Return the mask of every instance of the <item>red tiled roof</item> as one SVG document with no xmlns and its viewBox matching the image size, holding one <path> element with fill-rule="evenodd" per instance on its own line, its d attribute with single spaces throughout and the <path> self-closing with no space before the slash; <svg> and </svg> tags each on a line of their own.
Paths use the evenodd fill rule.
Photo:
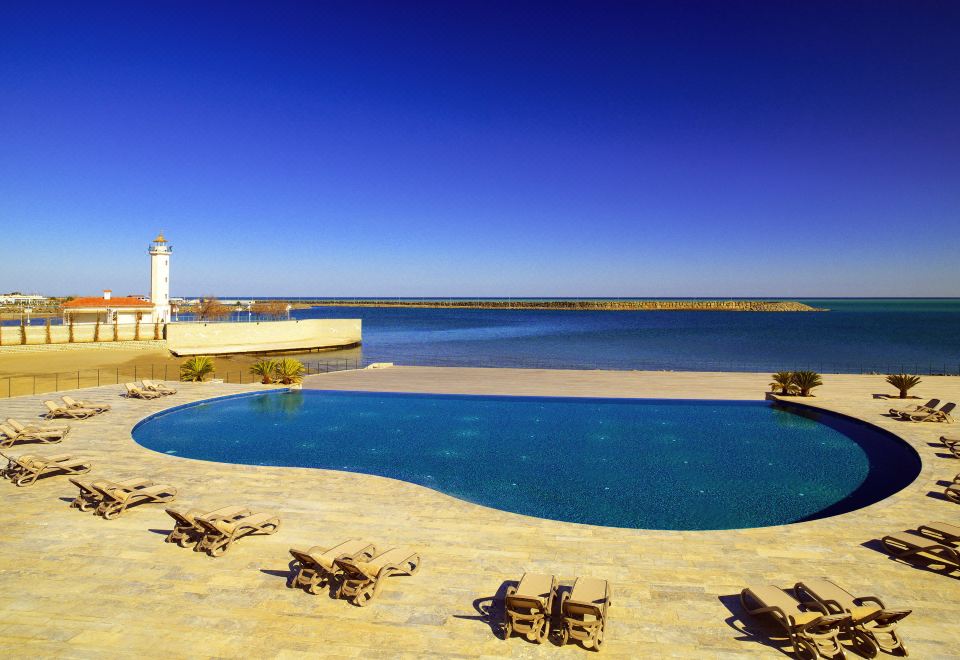
<svg viewBox="0 0 960 660">
<path fill-rule="evenodd" d="M 121 307 L 142 308 L 153 308 L 152 302 L 142 300 L 134 297 L 113 297 L 108 300 L 101 297 L 80 297 L 63 304 L 63 308 L 117 308 Z"/>
</svg>

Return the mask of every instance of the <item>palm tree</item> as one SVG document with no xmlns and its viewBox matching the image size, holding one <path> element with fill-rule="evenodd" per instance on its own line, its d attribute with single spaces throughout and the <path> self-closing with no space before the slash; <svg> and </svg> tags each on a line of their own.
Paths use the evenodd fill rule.
<svg viewBox="0 0 960 660">
<path fill-rule="evenodd" d="M 907 398 L 909 390 L 921 382 L 920 376 L 901 374 L 893 374 L 886 376 L 886 382 L 899 390 L 899 398 L 903 399 Z"/>
<path fill-rule="evenodd" d="M 292 384 L 301 382 L 305 371 L 304 365 L 298 360 L 291 358 L 284 358 L 277 363 L 276 372 L 276 376 L 279 381 L 284 384 Z"/>
<path fill-rule="evenodd" d="M 180 380 L 187 382 L 203 382 L 207 376 L 213 373 L 214 369 L 214 362 L 212 357 L 206 356 L 195 356 L 182 363 L 180 367 Z"/>
<path fill-rule="evenodd" d="M 257 362 L 250 367 L 250 371 L 252 375 L 260 377 L 263 384 L 268 384 L 272 383 L 277 371 L 278 365 L 278 361 L 271 359 L 264 359 Z"/>
<path fill-rule="evenodd" d="M 793 379 L 794 375 L 793 372 L 787 371 L 779 371 L 771 375 L 773 380 L 770 384 L 771 390 L 780 389 L 779 395 L 787 395 L 796 394 L 797 388 Z"/>
<path fill-rule="evenodd" d="M 821 386 L 822 382 L 820 374 L 814 371 L 798 371 L 793 373 L 793 383 L 799 391 L 800 396 L 810 396 L 810 392 L 813 388 Z"/>
</svg>

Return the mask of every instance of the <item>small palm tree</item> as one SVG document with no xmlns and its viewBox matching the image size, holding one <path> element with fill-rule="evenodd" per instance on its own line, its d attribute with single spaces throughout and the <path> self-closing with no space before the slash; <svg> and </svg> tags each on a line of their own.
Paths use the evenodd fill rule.
<svg viewBox="0 0 960 660">
<path fill-rule="evenodd" d="M 275 373 L 278 381 L 284 384 L 289 384 L 300 383 L 304 377 L 305 368 L 303 364 L 298 360 L 291 358 L 285 358 L 278 361 Z"/>
<path fill-rule="evenodd" d="M 822 382 L 820 374 L 814 371 L 798 371 L 793 373 L 793 383 L 799 391 L 800 396 L 810 396 L 810 392 L 813 388 L 821 386 Z"/>
<path fill-rule="evenodd" d="M 264 359 L 255 363 L 249 368 L 252 375 L 260 377 L 263 384 L 271 384 L 276 376 L 277 369 L 279 364 L 277 360 L 269 359 Z"/>
<path fill-rule="evenodd" d="M 793 379 L 794 375 L 793 372 L 787 371 L 782 371 L 772 374 L 773 381 L 770 384 L 771 390 L 776 391 L 779 387 L 779 395 L 788 395 L 796 393 L 797 389 Z"/>
<path fill-rule="evenodd" d="M 213 358 L 206 356 L 196 356 L 190 358 L 180 365 L 180 380 L 186 382 L 203 382 L 207 376 L 213 373 L 214 369 L 214 363 Z"/>
<path fill-rule="evenodd" d="M 899 398 L 903 399 L 907 398 L 909 390 L 921 382 L 920 376 L 901 374 L 893 374 L 886 376 L 886 382 L 899 390 Z"/>
</svg>

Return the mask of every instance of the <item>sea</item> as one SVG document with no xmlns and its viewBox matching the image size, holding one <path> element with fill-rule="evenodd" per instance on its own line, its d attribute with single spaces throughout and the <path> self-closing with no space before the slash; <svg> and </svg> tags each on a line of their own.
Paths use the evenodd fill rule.
<svg viewBox="0 0 960 660">
<path fill-rule="evenodd" d="M 311 355 L 310 360 L 341 357 L 415 365 L 646 370 L 710 370 L 765 371 L 810 369 L 825 373 L 879 373 L 960 374 L 960 298 L 859 298 L 795 299 L 830 311 L 785 313 L 732 312 L 578 311 L 328 306 L 291 311 L 294 318 L 361 318 L 363 323 L 363 345 L 358 349 Z"/>
</svg>

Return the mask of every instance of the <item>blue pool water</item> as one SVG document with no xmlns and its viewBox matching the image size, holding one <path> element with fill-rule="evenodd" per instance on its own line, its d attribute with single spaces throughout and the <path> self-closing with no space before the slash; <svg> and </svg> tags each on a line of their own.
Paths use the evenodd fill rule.
<svg viewBox="0 0 960 660">
<path fill-rule="evenodd" d="M 303 390 L 227 398 L 167 411 L 136 426 L 135 441 L 153 450 L 184 457 L 230 463 L 324 468 L 380 475 L 420 484 L 471 502 L 531 516 L 598 525 L 652 529 L 720 529 L 777 525 L 840 513 L 877 501 L 907 485 L 919 472 L 919 460 L 911 448 L 878 430 L 831 414 L 794 412 L 763 402 L 640 400 L 362 393 Z"/>
</svg>

